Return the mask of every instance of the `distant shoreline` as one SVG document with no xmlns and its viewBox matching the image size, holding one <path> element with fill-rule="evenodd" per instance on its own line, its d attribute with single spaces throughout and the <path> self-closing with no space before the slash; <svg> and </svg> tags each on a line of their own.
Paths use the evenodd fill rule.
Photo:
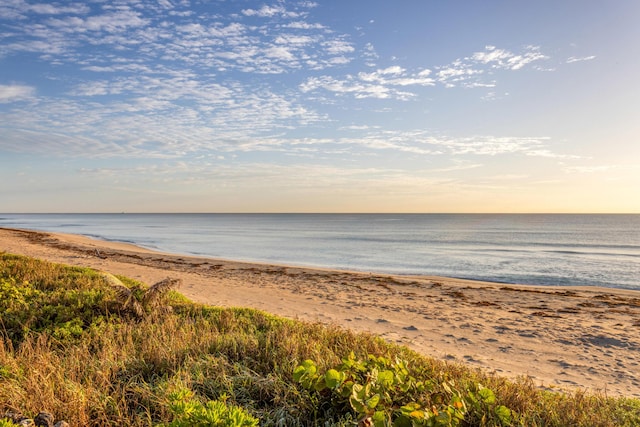
<svg viewBox="0 0 640 427">
<path fill-rule="evenodd" d="M 0 232 L 12 232 L 25 234 L 29 239 L 44 245 L 48 245 L 69 251 L 76 251 L 90 254 L 92 248 L 99 250 L 112 250 L 121 255 L 132 252 L 133 264 L 140 258 L 135 253 L 155 254 L 166 257 L 166 259 L 192 259 L 207 262 L 225 263 L 241 265 L 245 265 L 250 268 L 255 266 L 313 270 L 338 274 L 342 273 L 358 275 L 388 277 L 396 277 L 400 279 L 416 279 L 452 281 L 470 286 L 479 285 L 509 286 L 517 288 L 523 291 L 579 291 L 610 292 L 640 298 L 640 290 L 599 286 L 543 285 L 497 281 L 489 281 L 463 277 L 414 274 L 392 273 L 381 271 L 366 271 L 290 263 L 278 263 L 238 259 L 165 251 L 140 245 L 134 241 L 126 241 L 82 234 L 55 232 L 22 228 L 0 227 Z"/>
<path fill-rule="evenodd" d="M 635 236 L 640 226 L 640 215 L 546 214 L 222 214 L 106 214 L 57 214 L 5 215 L 0 222 L 0 226 L 84 235 L 108 241 L 124 241 L 154 250 L 189 256 L 219 258 L 246 262 L 275 264 L 399 275 L 433 275 L 501 283 L 520 283 L 535 286 L 600 286 L 621 289 L 640 289 L 636 272 L 640 265 L 640 247 Z"/>
<path fill-rule="evenodd" d="M 0 227 L 0 230 L 15 231 L 27 234 L 56 236 L 64 240 L 70 240 L 80 243 L 86 243 L 92 246 L 110 248 L 117 250 L 154 253 L 172 257 L 190 258 L 238 264 L 269 266 L 287 268 L 298 268 L 343 273 L 386 276 L 404 278 L 422 278 L 440 280 L 450 280 L 473 284 L 506 285 L 534 289 L 547 290 L 556 288 L 560 290 L 599 290 L 603 292 L 612 290 L 627 293 L 640 295 L 640 290 L 614 287 L 599 286 L 551 285 L 544 285 L 524 283 L 516 283 L 508 281 L 489 281 L 476 278 L 403 273 L 369 270 L 359 270 L 335 267 L 285 262 L 273 262 L 249 259 L 243 259 L 216 257 L 205 255 L 167 251 L 142 245 L 134 241 L 107 238 L 90 234 L 68 233 L 24 228 Z"/>
</svg>

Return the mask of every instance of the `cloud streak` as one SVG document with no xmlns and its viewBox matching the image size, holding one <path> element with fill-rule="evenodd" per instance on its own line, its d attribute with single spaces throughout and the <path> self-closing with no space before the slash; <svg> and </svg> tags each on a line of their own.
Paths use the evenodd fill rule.
<svg viewBox="0 0 640 427">
<path fill-rule="evenodd" d="M 35 88 L 30 86 L 24 85 L 12 84 L 14 85 L 0 85 L 0 103 L 7 103 L 25 100 L 33 98 L 36 92 Z"/>
<path fill-rule="evenodd" d="M 596 56 L 594 55 L 589 55 L 591 56 L 581 57 L 571 57 L 567 59 L 566 63 L 570 63 L 586 61 L 590 61 L 596 59 Z"/>
<path fill-rule="evenodd" d="M 313 92 L 323 90 L 339 95 L 349 94 L 359 99 L 369 98 L 405 100 L 410 100 L 418 95 L 415 88 L 441 85 L 448 88 L 461 87 L 465 88 L 492 87 L 496 86 L 495 71 L 517 71 L 534 62 L 544 60 L 549 58 L 540 52 L 540 48 L 535 46 L 527 46 L 518 54 L 492 46 L 487 46 L 484 51 L 474 53 L 467 57 L 455 60 L 448 64 L 434 67 L 434 70 L 427 68 L 410 71 L 398 66 L 392 66 L 371 72 L 361 72 L 356 75 L 348 75 L 341 79 L 330 76 L 313 77 L 306 80 L 299 88 L 304 92 Z M 487 75 L 493 76 L 487 79 Z"/>
</svg>

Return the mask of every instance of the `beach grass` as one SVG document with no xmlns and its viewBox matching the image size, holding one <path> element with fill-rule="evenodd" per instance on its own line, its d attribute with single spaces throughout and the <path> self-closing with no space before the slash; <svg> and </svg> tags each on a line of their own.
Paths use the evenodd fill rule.
<svg viewBox="0 0 640 427">
<path fill-rule="evenodd" d="M 122 292 L 101 273 L 90 269 L 66 266 L 2 252 L 0 262 L 0 417 L 17 418 L 18 412 L 30 418 L 44 410 L 74 426 L 246 425 L 279 426 L 348 426 L 373 420 L 377 411 L 400 423 L 400 413 L 412 406 L 415 425 L 640 426 L 640 400 L 580 392 L 556 392 L 540 389 L 526 376 L 513 380 L 483 373 L 463 365 L 432 359 L 365 333 L 356 333 L 334 326 L 290 320 L 253 309 L 206 306 L 193 303 L 166 286 L 154 305 L 147 305 L 133 313 Z M 349 371 L 344 362 L 351 360 L 362 370 L 364 387 L 374 388 L 382 396 L 373 408 L 360 408 L 357 401 L 336 392 L 341 388 L 353 394 L 355 380 L 328 384 L 329 373 Z M 375 380 L 381 370 L 395 371 L 407 387 Z M 122 276 L 116 277 L 124 286 L 140 291 L 136 296 L 143 303 L 145 285 Z M 306 365 L 313 378 L 306 385 L 299 367 Z M 447 421 L 445 412 L 452 408 L 451 416 Z"/>
</svg>

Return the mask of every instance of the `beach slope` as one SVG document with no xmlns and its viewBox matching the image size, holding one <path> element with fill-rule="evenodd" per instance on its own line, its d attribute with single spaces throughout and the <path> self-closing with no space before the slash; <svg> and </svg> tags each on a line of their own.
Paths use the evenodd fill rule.
<svg viewBox="0 0 640 427">
<path fill-rule="evenodd" d="M 555 389 L 584 389 L 604 392 L 612 396 L 640 397 L 640 378 L 636 374 L 640 369 L 640 292 L 595 287 L 539 287 L 481 282 L 439 277 L 403 276 L 239 262 L 161 253 L 126 244 L 94 240 L 82 236 L 0 228 L 0 251 L 24 255 L 64 264 L 87 267 L 125 276 L 150 284 L 168 277 L 182 278 L 181 292 L 194 301 L 212 305 L 251 307 L 290 318 L 334 324 L 350 329 L 375 333 L 389 341 L 405 345 L 429 356 L 454 362 L 459 362 L 507 377 L 527 375 L 538 385 Z"/>
</svg>

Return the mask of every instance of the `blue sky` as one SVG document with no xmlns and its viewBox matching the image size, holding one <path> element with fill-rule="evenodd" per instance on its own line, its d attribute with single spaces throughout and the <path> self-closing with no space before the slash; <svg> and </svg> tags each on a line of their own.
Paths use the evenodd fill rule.
<svg viewBox="0 0 640 427">
<path fill-rule="evenodd" d="M 51 2 L 5 0 L 0 3 L 0 212 L 640 212 L 640 3 L 635 0 L 605 1 L 358 1 L 213 1 L 159 0 Z"/>
</svg>

